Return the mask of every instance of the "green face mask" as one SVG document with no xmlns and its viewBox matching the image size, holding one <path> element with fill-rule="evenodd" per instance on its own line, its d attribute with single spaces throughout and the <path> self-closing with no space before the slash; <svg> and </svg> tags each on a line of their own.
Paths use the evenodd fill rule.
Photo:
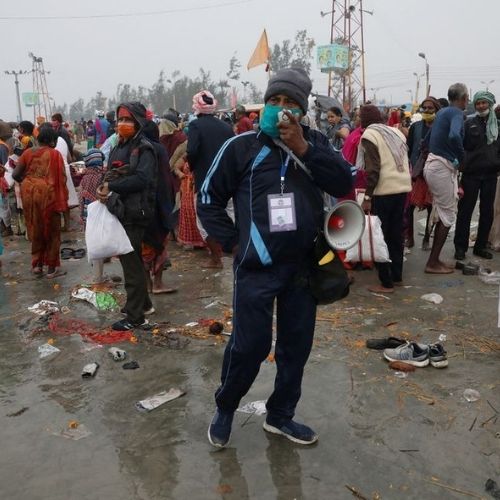
<svg viewBox="0 0 500 500">
<path fill-rule="evenodd" d="M 280 135 L 278 127 L 279 119 L 278 114 L 286 109 L 288 109 L 281 106 L 275 106 L 270 104 L 266 104 L 263 111 L 260 121 L 260 129 L 269 136 L 277 139 Z M 300 109 L 295 108 L 287 110 L 297 117 L 299 117 L 302 113 Z"/>
</svg>

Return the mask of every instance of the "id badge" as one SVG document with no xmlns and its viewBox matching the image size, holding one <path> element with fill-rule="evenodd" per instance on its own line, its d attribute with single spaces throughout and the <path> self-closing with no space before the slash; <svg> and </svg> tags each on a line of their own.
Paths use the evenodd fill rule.
<svg viewBox="0 0 500 500">
<path fill-rule="evenodd" d="M 293 193 L 285 193 L 281 194 L 272 194 L 268 195 L 268 206 L 269 218 L 270 232 L 279 232 L 294 231 L 297 229 L 295 208 L 294 195 Z"/>
</svg>

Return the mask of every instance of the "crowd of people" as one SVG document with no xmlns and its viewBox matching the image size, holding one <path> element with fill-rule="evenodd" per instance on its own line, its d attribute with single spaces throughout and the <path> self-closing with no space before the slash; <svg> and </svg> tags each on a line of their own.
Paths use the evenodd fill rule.
<svg viewBox="0 0 500 500">
<path fill-rule="evenodd" d="M 82 120 L 70 127 L 57 112 L 48 123 L 43 117 L 15 124 L 0 121 L 0 218 L 3 237 L 13 238 L 10 193 L 17 213 L 16 235 L 25 233 L 31 244 L 32 273 L 50 279 L 66 274 L 59 261 L 61 232 L 70 229 L 70 209 L 77 209 L 84 228 L 89 204 L 98 200 L 117 216 L 127 234 L 134 251 L 119 257 L 123 269 L 126 298 L 124 317 L 111 325 L 116 331 L 150 327 L 146 317 L 156 312 L 150 295 L 176 291 L 164 283 L 163 272 L 169 263 L 168 246 L 174 240 L 185 249 L 206 248 L 206 267 L 221 268 L 223 253 L 234 256 L 234 329 L 225 351 L 220 386 L 215 393 L 216 411 L 207 434 L 212 445 L 223 448 L 229 440 L 234 412 L 252 384 L 272 345 L 273 304 L 277 303 L 276 380 L 274 391 L 268 401 L 264 429 L 302 444 L 312 444 L 319 438 L 311 428 L 294 420 L 294 411 L 300 397 L 303 371 L 312 346 L 317 301 L 309 285 L 311 254 L 324 218 L 326 200 L 357 199 L 365 212 L 379 217 L 391 262 L 375 263 L 380 284 L 369 288 L 374 292 L 392 293 L 404 282 L 403 263 L 404 246 L 414 247 L 414 209 L 426 211 L 427 224 L 421 248 L 431 251 L 424 272 L 434 274 L 451 274 L 455 265 L 440 259 L 450 228 L 455 224 L 455 259 L 464 260 L 469 247 L 471 218 L 479 196 L 479 224 L 472 252 L 479 258 L 492 259 L 492 250 L 500 251 L 500 145 L 495 97 L 485 90 L 474 95 L 470 114 L 464 113 L 470 103 L 466 85 L 459 83 L 450 86 L 446 100 L 427 96 L 413 114 L 400 108 L 386 110 L 367 102 L 349 116 L 339 107 L 328 108 L 324 121 L 316 121 L 309 107 L 311 80 L 303 70 L 289 67 L 274 74 L 267 85 L 262 113 L 249 115 L 243 105 L 236 108 L 232 120 L 218 116 L 218 103 L 209 89 L 193 95 L 192 113 L 188 117 L 169 107 L 159 118 L 139 102 L 122 102 L 114 112 L 97 111 L 94 122 Z M 103 260 L 93 262 L 96 282 L 105 279 Z"/>
</svg>

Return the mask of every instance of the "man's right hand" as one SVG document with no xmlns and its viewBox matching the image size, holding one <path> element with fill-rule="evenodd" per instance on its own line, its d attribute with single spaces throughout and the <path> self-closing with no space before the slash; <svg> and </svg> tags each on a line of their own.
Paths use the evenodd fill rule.
<svg viewBox="0 0 500 500">
<path fill-rule="evenodd" d="M 96 192 L 98 200 L 102 203 L 106 203 L 108 196 L 110 191 L 109 190 L 108 184 L 106 181 L 105 183 L 101 185 L 98 187 Z"/>
</svg>

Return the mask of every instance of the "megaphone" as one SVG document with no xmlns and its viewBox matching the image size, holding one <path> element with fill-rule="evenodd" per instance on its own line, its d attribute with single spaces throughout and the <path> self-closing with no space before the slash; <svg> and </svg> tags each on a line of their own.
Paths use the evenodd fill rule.
<svg viewBox="0 0 500 500">
<path fill-rule="evenodd" d="M 364 233 L 365 225 L 365 215 L 360 205 L 353 201 L 348 200 L 340 202 L 331 209 L 327 214 L 324 224 L 324 232 L 325 238 L 329 245 L 335 250 L 346 250 L 356 245 Z"/>
</svg>

